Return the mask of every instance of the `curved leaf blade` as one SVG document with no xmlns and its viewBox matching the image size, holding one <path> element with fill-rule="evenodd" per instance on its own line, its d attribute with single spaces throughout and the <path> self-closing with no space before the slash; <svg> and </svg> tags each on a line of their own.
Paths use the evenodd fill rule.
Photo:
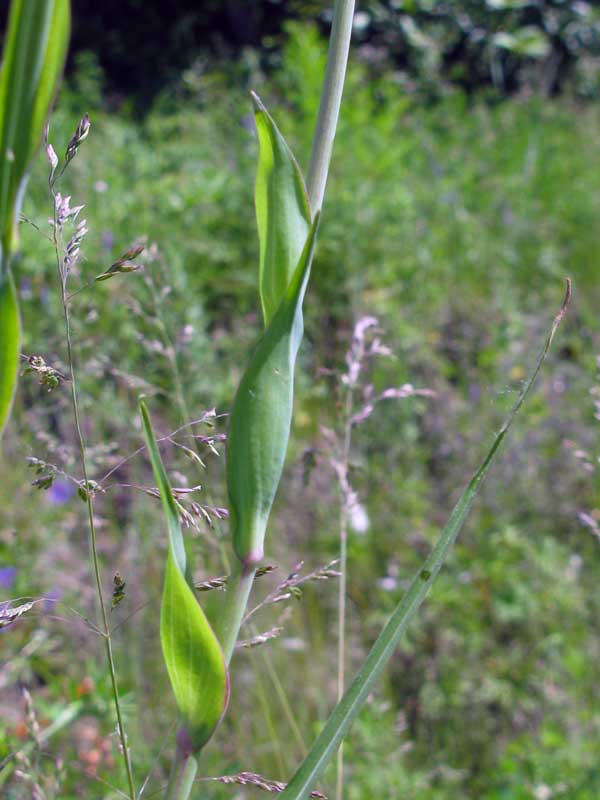
<svg viewBox="0 0 600 800">
<path fill-rule="evenodd" d="M 0 438 L 9 415 L 16 386 L 19 354 L 20 328 L 17 298 L 14 284 L 11 273 L 7 271 L 3 278 L 0 273 Z"/>
<path fill-rule="evenodd" d="M 177 704 L 192 751 L 199 751 L 210 738 L 225 713 L 229 697 L 229 676 L 221 648 L 211 626 L 196 599 L 192 585 L 178 513 L 168 477 L 162 462 L 146 406 L 140 401 L 140 408 L 145 438 L 154 474 L 159 490 L 169 532 L 169 546 L 161 610 L 160 631 L 163 655 Z"/>
<path fill-rule="evenodd" d="M 468 515 L 477 494 L 502 442 L 533 385 L 549 350 L 556 331 L 565 314 L 571 295 L 571 283 L 567 278 L 567 292 L 561 309 L 555 318 L 534 367 L 521 392 L 499 431 L 485 457 L 467 485 L 454 508 L 431 553 L 416 575 L 374 644 L 363 665 L 340 701 L 334 709 L 309 752 L 286 788 L 280 796 L 281 800 L 305 800 L 349 730 L 398 644 L 401 637 L 428 594 Z"/>
<path fill-rule="evenodd" d="M 66 55 L 70 23 L 70 0 L 12 0 L 0 78 L 0 234 L 4 250 L 10 249 L 21 198 L 30 161 L 41 141 L 42 129 L 58 85 Z"/>
<path fill-rule="evenodd" d="M 66 55 L 70 22 L 70 0 L 12 0 L 0 74 L 0 437 L 8 418 L 16 385 L 18 368 L 19 320 L 16 294 L 10 268 L 17 221 L 31 159 L 41 140 L 43 126 L 56 90 Z"/>
<path fill-rule="evenodd" d="M 254 351 L 237 391 L 230 419 L 227 453 L 227 477 L 233 545 L 238 558 L 247 566 L 255 565 L 262 559 L 266 527 L 283 468 L 289 437 L 293 406 L 293 387 L 295 362 L 303 334 L 302 304 L 309 277 L 319 219 L 316 215 L 295 271 L 278 309 Z"/>
<path fill-rule="evenodd" d="M 267 327 L 279 306 L 296 268 L 306 242 L 311 224 L 311 216 L 307 192 L 300 169 L 288 145 L 257 95 L 252 93 L 255 109 L 255 116 L 259 145 L 259 155 L 255 191 L 255 201 L 260 250 L 259 273 L 259 290 L 265 326 Z"/>
</svg>

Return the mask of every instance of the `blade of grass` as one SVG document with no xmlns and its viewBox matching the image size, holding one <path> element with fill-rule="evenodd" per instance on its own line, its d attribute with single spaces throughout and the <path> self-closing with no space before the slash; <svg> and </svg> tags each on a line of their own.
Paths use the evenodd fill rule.
<svg viewBox="0 0 600 800">
<path fill-rule="evenodd" d="M 4 250 L 10 250 L 24 182 L 31 159 L 41 140 L 42 128 L 55 92 L 65 59 L 70 23 L 70 6 L 68 0 L 42 0 L 32 3 L 27 0 L 12 0 L 2 68 L 0 75 L 0 132 L 2 157 L 0 161 L 0 217 L 2 246 Z"/>
<path fill-rule="evenodd" d="M 0 274 L 0 438 L 9 414 L 16 386 L 18 367 L 20 331 L 18 307 L 16 293 L 12 276 L 8 269 L 5 275 Z"/>
<path fill-rule="evenodd" d="M 11 259 L 15 247 L 17 220 L 32 158 L 41 141 L 43 126 L 56 91 L 66 55 L 70 23 L 70 0 L 12 0 L 3 49 L 3 59 L 0 71 L 0 438 L 10 412 L 17 379 L 20 330 L 17 299 L 11 274 Z"/>
<path fill-rule="evenodd" d="M 348 732 L 353 721 L 357 716 L 404 632 L 429 592 L 468 515 L 476 496 L 505 436 L 534 383 L 548 352 L 557 329 L 566 312 L 571 294 L 571 282 L 567 278 L 567 290 L 561 309 L 555 318 L 533 370 L 493 442 L 488 452 L 466 487 L 454 508 L 431 553 L 413 579 L 409 587 L 377 639 L 358 674 L 328 719 L 307 756 L 284 791 L 280 796 L 281 800 L 301 800 L 308 797 L 312 788 Z"/>
</svg>

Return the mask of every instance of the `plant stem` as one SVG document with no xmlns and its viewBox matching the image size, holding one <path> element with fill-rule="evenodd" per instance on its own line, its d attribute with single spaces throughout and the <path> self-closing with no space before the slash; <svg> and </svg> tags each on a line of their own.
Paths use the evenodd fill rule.
<svg viewBox="0 0 600 800">
<path fill-rule="evenodd" d="M 341 493 L 339 523 L 340 553 L 340 578 L 338 586 L 338 664 L 337 687 L 337 703 L 341 701 L 345 688 L 345 655 L 346 645 L 345 640 L 346 618 L 347 557 L 347 536 L 348 520 L 347 493 L 345 489 L 348 482 L 348 475 L 352 428 L 351 418 L 354 399 L 353 385 L 349 382 L 346 394 L 344 425 L 344 432 L 341 457 L 341 468 L 343 473 L 340 477 L 344 485 L 340 486 Z M 337 755 L 336 782 L 336 800 L 343 800 L 344 747 L 341 743 Z"/>
<path fill-rule="evenodd" d="M 354 0 L 335 0 L 334 11 L 327 63 L 308 172 L 307 185 L 312 214 L 320 210 L 324 194 L 340 107 L 349 50 L 354 10 Z M 225 607 L 218 624 L 218 635 L 228 664 L 233 653 L 254 579 L 255 569 L 248 570 L 237 561 L 228 586 Z"/>
<path fill-rule="evenodd" d="M 348 57 L 354 10 L 354 0 L 336 0 L 335 4 L 326 69 L 313 142 L 307 181 L 307 186 L 312 213 L 316 214 L 322 205 L 338 118 Z M 227 588 L 225 605 L 218 623 L 217 635 L 222 646 L 226 662 L 230 663 L 243 619 L 256 570 L 244 566 L 237 560 Z"/>
<path fill-rule="evenodd" d="M 497 453 L 515 418 L 533 386 L 552 343 L 555 334 L 567 310 L 571 295 L 571 281 L 567 278 L 567 291 L 561 308 L 554 320 L 541 352 L 517 399 L 493 441 L 490 448 L 458 500 L 423 567 L 415 575 L 406 591 L 379 635 L 358 673 L 322 728 L 309 753 L 282 794 L 279 800 L 304 800 L 347 733 L 388 661 L 394 652 L 404 632 L 428 594 L 452 547 L 467 517 L 480 488 Z"/>
<path fill-rule="evenodd" d="M 221 644 L 226 662 L 229 664 L 234 651 L 240 629 L 245 613 L 249 596 L 253 583 L 256 571 L 255 567 L 247 568 L 237 560 L 227 585 L 225 605 L 217 624 L 217 636 Z"/>
<path fill-rule="evenodd" d="M 169 783 L 165 795 L 165 800 L 188 800 L 191 792 L 198 768 L 198 763 L 196 758 L 191 754 L 184 754 L 178 744 Z"/>
<path fill-rule="evenodd" d="M 339 113 L 348 58 L 355 4 L 353 0 L 336 0 L 335 4 L 328 52 L 326 69 L 307 177 L 307 186 L 312 214 L 321 210 Z"/>
<path fill-rule="evenodd" d="M 66 277 L 63 272 L 62 261 L 62 241 L 60 236 L 55 202 L 53 239 L 61 289 L 61 295 L 66 338 L 68 367 L 71 387 L 71 394 L 75 425 L 79 448 L 84 482 L 90 532 L 90 545 L 96 590 L 102 623 L 102 633 L 110 676 L 119 737 L 123 754 L 124 763 L 127 775 L 129 795 L 131 800 L 136 800 L 136 796 L 130 755 L 121 711 L 110 629 L 102 588 L 94 518 L 93 495 L 89 485 L 85 444 L 82 431 L 78 402 L 72 343 L 69 304 L 66 288 Z"/>
</svg>

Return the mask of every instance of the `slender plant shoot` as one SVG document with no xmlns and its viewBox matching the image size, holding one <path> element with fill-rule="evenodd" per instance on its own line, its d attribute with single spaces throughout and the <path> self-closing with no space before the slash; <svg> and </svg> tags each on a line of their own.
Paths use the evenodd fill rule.
<svg viewBox="0 0 600 800">
<path fill-rule="evenodd" d="M 308 754 L 281 796 L 281 800 L 303 800 L 309 796 L 312 788 L 347 734 L 353 721 L 358 715 L 386 664 L 394 652 L 404 632 L 428 594 L 457 537 L 460 532 L 491 465 L 520 408 L 531 390 L 549 350 L 556 332 L 566 312 L 571 296 L 571 282 L 567 278 L 567 290 L 561 309 L 555 318 L 533 369 L 486 455 L 459 498 L 430 555 L 413 578 L 410 585 L 377 639 L 361 668 L 341 700 L 334 709 Z"/>
</svg>

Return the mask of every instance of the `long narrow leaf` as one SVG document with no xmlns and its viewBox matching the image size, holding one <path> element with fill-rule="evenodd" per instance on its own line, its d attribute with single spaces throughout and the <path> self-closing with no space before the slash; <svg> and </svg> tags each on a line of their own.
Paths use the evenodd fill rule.
<svg viewBox="0 0 600 800">
<path fill-rule="evenodd" d="M 562 307 L 555 319 L 533 370 L 484 459 L 464 490 L 429 557 L 418 572 L 373 646 L 358 674 L 330 716 L 310 751 L 285 790 L 280 796 L 281 800 L 303 800 L 309 796 L 311 790 L 329 761 L 335 753 L 366 700 L 387 662 L 394 652 L 402 635 L 427 595 L 462 527 L 491 464 L 516 415 L 530 391 L 548 352 L 557 329 L 565 313 L 570 297 L 570 281 L 568 281 L 566 297 Z"/>
<path fill-rule="evenodd" d="M 221 647 L 207 619 L 197 601 L 193 590 L 179 518 L 170 483 L 162 462 L 147 410 L 143 401 L 140 407 L 145 438 L 155 478 L 159 489 L 169 534 L 169 546 L 161 610 L 160 629 L 163 654 L 178 708 L 182 718 L 191 749 L 198 752 L 209 739 L 225 713 L 229 696 L 229 678 Z"/>
<path fill-rule="evenodd" d="M 43 125 L 55 94 L 66 55 L 70 21 L 70 0 L 13 0 L 11 4 L 0 75 L 0 437 L 9 414 L 16 383 L 20 332 L 17 299 L 10 270 L 18 216 L 31 160 L 41 140 Z"/>
<path fill-rule="evenodd" d="M 276 313 L 258 344 L 238 388 L 230 420 L 227 454 L 227 472 L 233 544 L 238 558 L 246 565 L 255 565 L 262 559 L 265 530 L 282 471 L 290 432 L 293 404 L 294 367 L 303 332 L 302 304 L 309 277 L 319 218 L 317 214 L 312 225 L 295 272 Z"/>
<path fill-rule="evenodd" d="M 255 201 L 260 250 L 259 273 L 259 289 L 264 321 L 266 328 L 277 310 L 294 273 L 304 247 L 311 223 L 311 217 L 306 189 L 300 169 L 289 147 L 257 95 L 252 93 L 259 146 L 259 156 L 255 192 Z"/>
<path fill-rule="evenodd" d="M 15 389 L 18 369 L 19 347 L 19 318 L 16 294 L 12 276 L 8 270 L 2 278 L 0 274 L 0 438 L 9 413 Z"/>
<path fill-rule="evenodd" d="M 70 0 L 12 0 L 0 76 L 0 236 L 3 249 L 10 249 L 25 178 L 33 155 L 41 141 L 42 129 L 58 84 L 66 54 L 70 21 Z"/>
</svg>

